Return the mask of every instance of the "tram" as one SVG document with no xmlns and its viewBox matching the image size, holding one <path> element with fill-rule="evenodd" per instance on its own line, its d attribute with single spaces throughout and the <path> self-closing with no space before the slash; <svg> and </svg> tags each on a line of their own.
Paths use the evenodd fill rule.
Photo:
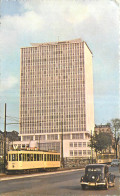
<svg viewBox="0 0 120 196">
<path fill-rule="evenodd" d="M 107 164 L 108 162 L 108 164 L 112 162 L 113 159 L 115 159 L 115 154 L 99 154 L 97 157 L 97 163 L 103 164 L 102 163 L 104 164 L 105 162 Z"/>
<path fill-rule="evenodd" d="M 24 150 L 20 150 L 22 151 L 8 151 L 7 162 L 7 173 L 11 173 L 18 172 L 18 173 L 27 171 L 34 170 L 38 171 L 42 169 L 59 168 L 60 166 L 60 153 L 52 152 L 36 151 L 28 150 L 30 151 Z"/>
</svg>

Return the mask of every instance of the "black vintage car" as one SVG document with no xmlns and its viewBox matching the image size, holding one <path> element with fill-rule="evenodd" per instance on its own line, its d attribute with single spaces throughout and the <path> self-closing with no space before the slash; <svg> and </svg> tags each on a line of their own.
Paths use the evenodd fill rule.
<svg viewBox="0 0 120 196">
<path fill-rule="evenodd" d="M 80 183 L 81 181 L 81 186 L 83 190 L 87 188 L 85 187 L 102 187 L 106 189 L 107 190 L 109 186 L 115 186 L 115 175 L 111 175 L 113 174 L 109 173 L 109 169 L 107 165 L 103 164 L 90 164 L 86 166 L 85 171 L 85 175 L 81 177 Z"/>
</svg>

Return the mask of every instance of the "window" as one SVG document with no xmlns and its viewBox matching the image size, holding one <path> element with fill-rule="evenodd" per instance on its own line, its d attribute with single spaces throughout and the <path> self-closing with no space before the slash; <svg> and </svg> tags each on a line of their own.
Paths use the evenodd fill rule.
<svg viewBox="0 0 120 196">
<path fill-rule="evenodd" d="M 30 161 L 33 161 L 33 154 L 31 154 L 30 157 Z"/>
<path fill-rule="evenodd" d="M 23 154 L 23 161 L 26 161 L 26 154 Z"/>
<path fill-rule="evenodd" d="M 19 161 L 22 161 L 22 154 L 19 154 Z"/>
<path fill-rule="evenodd" d="M 73 151 L 70 151 L 70 156 L 73 156 Z"/>
<path fill-rule="evenodd" d="M 74 142 L 74 147 L 77 147 L 77 142 Z"/>
<path fill-rule="evenodd" d="M 86 155 L 86 150 L 83 150 L 83 155 Z"/>
<path fill-rule="evenodd" d="M 91 155 L 91 150 L 88 150 L 88 155 Z"/>
<path fill-rule="evenodd" d="M 15 154 L 12 154 L 12 161 L 15 161 Z"/>
<path fill-rule="evenodd" d="M 73 147 L 73 143 L 71 141 L 70 143 L 70 147 Z"/>
<path fill-rule="evenodd" d="M 95 172 L 93 171 L 97 172 L 101 172 L 101 168 L 97 167 L 99 168 L 94 168 L 90 167 L 86 170 L 89 172 L 92 172 L 90 171 Z"/>
<path fill-rule="evenodd" d="M 23 162 L 25 158 L 25 154 L 23 154 Z"/>
<path fill-rule="evenodd" d="M 78 142 L 78 147 L 82 147 L 82 142 Z"/>
<path fill-rule="evenodd" d="M 51 155 L 52 157 L 52 162 L 53 160 L 53 155 Z"/>
<path fill-rule="evenodd" d="M 82 154 L 82 150 L 79 150 L 78 153 L 79 156 L 83 155 Z"/>
<path fill-rule="evenodd" d="M 74 151 L 74 156 L 77 156 L 77 150 Z"/>
<path fill-rule="evenodd" d="M 47 154 L 47 161 L 49 161 L 49 154 Z"/>
<path fill-rule="evenodd" d="M 83 147 L 86 147 L 86 142 L 83 142 Z"/>
<path fill-rule="evenodd" d="M 44 154 L 44 161 L 48 161 L 46 159 L 46 154 Z"/>
<path fill-rule="evenodd" d="M 43 154 L 38 155 L 40 156 L 39 160 L 42 161 L 43 161 Z"/>
<path fill-rule="evenodd" d="M 57 161 L 60 161 L 60 155 L 57 155 Z"/>
<path fill-rule="evenodd" d="M 30 161 L 30 156 L 31 155 L 27 154 L 27 161 Z M 20 159 L 19 158 L 19 160 L 20 160 Z"/>
<path fill-rule="evenodd" d="M 57 155 L 55 155 L 56 160 L 55 158 L 56 162 L 57 160 Z"/>
<path fill-rule="evenodd" d="M 34 161 L 36 161 L 36 154 L 34 154 Z"/>
</svg>

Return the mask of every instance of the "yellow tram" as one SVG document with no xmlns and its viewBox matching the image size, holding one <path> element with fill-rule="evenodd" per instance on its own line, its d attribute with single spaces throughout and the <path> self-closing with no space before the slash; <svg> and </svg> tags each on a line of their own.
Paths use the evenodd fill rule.
<svg viewBox="0 0 120 196">
<path fill-rule="evenodd" d="M 20 150 L 22 151 L 8 151 L 7 171 L 8 173 L 10 172 L 14 172 L 30 170 L 37 170 L 49 168 L 59 168 L 60 166 L 60 153 L 52 152 L 36 151 L 28 150 L 30 151 L 24 150 Z"/>
<path fill-rule="evenodd" d="M 97 163 L 104 164 L 104 163 L 108 163 L 108 164 L 112 162 L 113 159 L 115 159 L 115 154 L 99 154 L 97 157 Z"/>
</svg>

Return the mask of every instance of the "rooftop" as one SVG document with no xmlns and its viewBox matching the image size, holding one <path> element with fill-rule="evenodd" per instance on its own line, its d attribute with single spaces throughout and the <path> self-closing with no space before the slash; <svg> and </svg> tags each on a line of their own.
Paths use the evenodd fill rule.
<svg viewBox="0 0 120 196">
<path fill-rule="evenodd" d="M 82 39 L 78 38 L 80 39 L 76 39 L 65 41 L 52 42 L 40 43 L 32 43 L 30 44 L 34 47 L 41 45 L 55 45 L 59 44 L 72 43 L 76 43 L 83 42 Z"/>
</svg>

